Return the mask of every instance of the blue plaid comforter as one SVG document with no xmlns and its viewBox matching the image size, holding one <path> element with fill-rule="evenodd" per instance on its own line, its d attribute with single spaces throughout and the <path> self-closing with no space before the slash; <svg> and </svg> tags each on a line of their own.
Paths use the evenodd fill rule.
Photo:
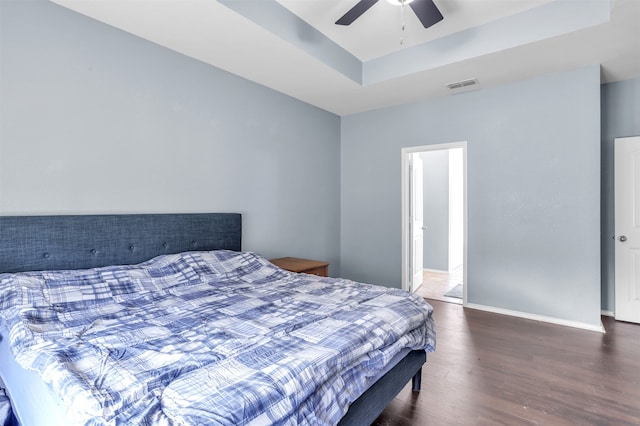
<svg viewBox="0 0 640 426">
<path fill-rule="evenodd" d="M 0 275 L 0 315 L 9 327 L 11 348 L 19 364 L 35 371 L 61 396 L 73 424 L 208 425 L 258 425 L 267 424 L 328 425 L 337 423 L 352 402 L 366 389 L 370 378 L 403 348 L 435 350 L 435 335 L 430 306 L 420 297 L 398 290 L 337 279 L 292 273 L 279 269 L 257 254 L 244 252 L 212 251 L 161 256 L 138 265 L 108 267 L 75 271 L 50 271 Z"/>
</svg>

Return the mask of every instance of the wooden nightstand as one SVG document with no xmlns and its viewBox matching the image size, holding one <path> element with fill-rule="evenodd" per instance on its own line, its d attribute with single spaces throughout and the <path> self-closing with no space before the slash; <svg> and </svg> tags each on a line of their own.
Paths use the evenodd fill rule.
<svg viewBox="0 0 640 426">
<path fill-rule="evenodd" d="M 283 257 L 285 258 L 271 259 L 270 262 L 281 268 L 292 272 L 312 274 L 324 277 L 328 277 L 328 267 L 329 263 L 325 262 L 305 259 L 290 257 Z"/>
</svg>

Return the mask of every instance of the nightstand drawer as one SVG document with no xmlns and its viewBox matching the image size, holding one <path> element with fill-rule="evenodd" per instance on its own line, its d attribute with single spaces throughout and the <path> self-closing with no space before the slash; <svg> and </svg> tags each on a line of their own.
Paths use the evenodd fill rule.
<svg viewBox="0 0 640 426">
<path fill-rule="evenodd" d="M 283 257 L 285 258 L 271 259 L 270 262 L 283 269 L 293 272 L 300 273 L 304 273 L 327 277 L 328 275 L 328 269 L 329 263 L 320 261 L 290 257 Z"/>
</svg>

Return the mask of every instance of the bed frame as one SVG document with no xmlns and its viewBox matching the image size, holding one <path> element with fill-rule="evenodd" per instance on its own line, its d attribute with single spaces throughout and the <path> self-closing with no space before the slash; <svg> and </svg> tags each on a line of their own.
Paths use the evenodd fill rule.
<svg viewBox="0 0 640 426">
<path fill-rule="evenodd" d="M 242 218 L 238 213 L 206 213 L 201 214 L 145 214 L 99 215 L 27 216 L 0 216 L 0 272 L 19 272 L 35 270 L 82 269 L 121 264 L 136 264 L 160 255 L 187 251 L 223 249 L 241 251 Z M 426 351 L 411 351 L 352 404 L 339 424 L 343 426 L 371 424 L 411 379 L 414 392 L 420 389 L 421 366 L 426 362 Z"/>
</svg>

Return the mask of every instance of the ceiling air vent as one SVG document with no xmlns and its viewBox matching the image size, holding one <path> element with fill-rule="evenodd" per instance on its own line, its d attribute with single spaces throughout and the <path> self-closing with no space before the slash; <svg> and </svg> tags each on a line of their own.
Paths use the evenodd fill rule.
<svg viewBox="0 0 640 426">
<path fill-rule="evenodd" d="M 468 79 L 455 82 L 449 83 L 446 84 L 447 87 L 452 90 L 475 85 L 479 84 L 476 78 L 470 78 L 472 79 Z"/>
</svg>

